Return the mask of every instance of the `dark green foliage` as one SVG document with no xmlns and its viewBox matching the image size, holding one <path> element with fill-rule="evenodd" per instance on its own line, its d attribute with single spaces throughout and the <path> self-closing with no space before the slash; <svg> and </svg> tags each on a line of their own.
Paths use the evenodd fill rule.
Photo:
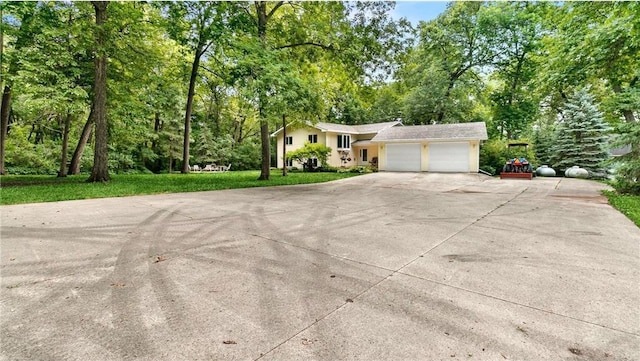
<svg viewBox="0 0 640 361">
<path fill-rule="evenodd" d="M 255 139 L 252 139 L 237 145 L 233 150 L 229 159 L 229 162 L 234 170 L 247 170 L 258 169 L 260 166 L 260 144 L 255 141 Z"/>
<path fill-rule="evenodd" d="M 486 141 L 481 145 L 479 163 L 481 169 L 492 174 L 499 174 L 506 162 L 508 158 L 507 142 L 503 140 L 495 139 Z"/>
<path fill-rule="evenodd" d="M 97 52 L 109 54 L 107 75 L 108 163 L 110 172 L 171 172 L 186 164 L 232 164 L 232 169 L 259 168 L 258 158 L 275 158 L 275 144 L 268 136 L 281 122 L 316 121 L 361 124 L 401 119 L 405 124 L 486 121 L 490 139 L 532 137 L 538 164 L 554 165 L 549 154 L 553 140 L 549 126 L 561 118 L 566 97 L 582 87 L 591 84 L 591 94 L 608 124 L 634 126 L 640 106 L 639 62 L 640 2 L 452 2 L 443 14 L 411 31 L 406 21 L 392 18 L 393 2 L 132 2 L 110 2 L 109 16 L 102 30 L 106 37 Z M 91 2 L 19 2 L 3 1 L 2 6 L 4 38 L 1 77 L 12 96 L 6 111 L 9 132 L 3 157 L 10 172 L 51 173 L 61 168 L 66 114 L 70 115 L 67 156 L 76 153 L 90 112 L 93 95 L 95 16 Z M 635 146 L 631 155 L 614 160 L 619 190 L 636 188 L 639 155 Z M 504 143 L 498 147 L 488 141 L 482 149 L 481 168 L 498 173 L 509 156 Z M 81 163 L 85 174 L 93 167 L 95 132 L 88 142 Z M 639 138 L 638 132 L 621 127 L 616 133 L 627 145 Z M 270 15 L 263 27 L 258 26 L 258 6 Z M 192 80 L 194 60 L 199 53 L 201 62 Z M 183 163 L 184 139 L 192 147 Z M 260 143 L 271 144 L 256 156 Z M 192 99 L 192 108 L 187 117 L 187 97 Z M 540 133 L 532 133 L 532 123 L 540 125 Z"/>
<path fill-rule="evenodd" d="M 527 99 L 521 94 L 514 94 L 510 91 L 502 90 L 504 91 L 492 93 L 490 97 L 493 105 L 493 119 L 491 123 L 495 124 L 496 128 L 500 130 L 499 136 L 508 139 L 517 139 L 523 136 L 537 115 L 537 102 Z"/>
<path fill-rule="evenodd" d="M 611 146 L 616 147 L 623 147 L 630 146 L 630 152 L 618 157 L 612 158 L 610 162 L 613 166 L 615 170 L 615 180 L 614 185 L 617 190 L 623 193 L 627 193 L 631 194 L 640 195 L 640 122 L 630 122 L 621 124 L 616 130 L 619 135 Z"/>
<path fill-rule="evenodd" d="M 555 131 L 553 130 L 551 126 L 547 127 L 542 129 L 538 128 L 534 133 L 533 139 L 533 143 L 535 155 L 539 165 L 552 165 L 552 150 L 554 142 Z"/>
<path fill-rule="evenodd" d="M 531 146 L 526 148 L 525 150 L 523 146 L 512 147 L 508 147 L 509 142 L 507 140 L 493 139 L 485 142 L 481 145 L 479 162 L 480 166 L 480 169 L 495 175 L 500 173 L 508 160 L 517 157 L 524 157 L 532 164 L 537 164 L 535 154 Z M 523 143 L 527 143 L 525 140 Z"/>
<path fill-rule="evenodd" d="M 603 162 L 608 159 L 607 131 L 608 127 L 604 122 L 602 114 L 595 105 L 593 97 L 588 93 L 588 89 L 583 88 L 568 100 L 564 107 L 563 118 L 556 130 L 555 143 L 552 149 L 552 156 L 553 166 L 559 172 L 576 165 L 586 169 L 590 172 L 590 176 L 596 178 L 604 178 L 606 174 Z"/>
</svg>

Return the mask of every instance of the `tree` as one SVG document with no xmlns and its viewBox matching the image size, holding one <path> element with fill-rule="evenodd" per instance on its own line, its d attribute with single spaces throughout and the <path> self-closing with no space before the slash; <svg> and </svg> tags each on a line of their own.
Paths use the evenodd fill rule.
<svg viewBox="0 0 640 361">
<path fill-rule="evenodd" d="M 5 67 L 5 63 L 8 63 L 5 69 L 0 68 L 1 79 L 0 83 L 3 87 L 2 98 L 0 106 L 0 174 L 5 174 L 5 149 L 6 139 L 8 135 L 9 121 L 11 109 L 13 82 L 12 76 L 15 75 L 19 67 L 19 56 L 21 49 L 29 45 L 32 41 L 33 35 L 36 31 L 37 25 L 37 4 L 34 2 L 2 2 L 0 5 L 0 33 L 2 33 L 2 60 L 0 67 Z M 12 51 L 4 52 L 4 43 L 5 33 L 10 36 L 9 43 Z M 4 14 L 13 15 L 13 18 L 16 23 L 10 23 L 5 20 Z"/>
<path fill-rule="evenodd" d="M 492 102 L 493 117 L 491 126 L 499 131 L 499 136 L 508 139 L 516 139 L 521 137 L 537 117 L 539 101 L 533 89 L 533 81 L 537 68 L 536 56 L 539 50 L 542 34 L 538 12 L 533 4 L 527 2 L 515 3 L 500 2 L 492 4 L 485 9 L 486 16 L 491 15 L 496 21 L 496 30 L 493 35 L 500 40 L 500 54 L 495 64 L 495 70 L 492 74 L 492 78 L 497 80 L 499 85 L 489 96 Z"/>
<path fill-rule="evenodd" d="M 96 24 L 95 43 L 96 43 L 94 63 L 95 69 L 93 108 L 95 127 L 94 163 L 88 182 L 104 182 L 109 181 L 108 159 L 107 110 L 107 68 L 108 58 L 105 49 L 107 33 L 105 27 L 108 15 L 107 10 L 109 3 L 108 1 L 93 1 L 92 4 L 95 10 Z"/>
<path fill-rule="evenodd" d="M 202 57 L 212 48 L 221 48 L 226 37 L 230 37 L 234 26 L 243 20 L 236 17 L 244 15 L 238 7 L 238 3 L 226 2 L 201 2 L 188 1 L 184 2 L 173 2 L 166 4 L 169 23 L 168 29 L 171 36 L 183 46 L 187 46 L 193 55 L 189 80 L 184 122 L 184 136 L 182 173 L 189 173 L 189 167 L 191 132 L 191 122 L 196 83 Z"/>
<path fill-rule="evenodd" d="M 475 95 L 481 88 L 482 84 L 479 74 L 480 69 L 493 64 L 498 59 L 499 45 L 497 37 L 493 36 L 496 29 L 496 21 L 492 14 L 485 14 L 482 10 L 484 5 L 479 2 L 456 2 L 450 4 L 445 12 L 432 21 L 420 24 L 420 42 L 410 57 L 408 62 L 401 73 L 410 89 L 405 98 L 404 114 L 409 123 L 418 124 L 470 121 Z"/>
<path fill-rule="evenodd" d="M 84 79 L 91 77 L 86 66 L 90 59 L 76 35 L 80 32 L 76 19 L 83 16 L 74 6 L 67 4 L 46 3 L 39 6 L 40 31 L 33 35 L 33 41 L 22 49 L 20 62 L 21 66 L 13 80 L 22 85 L 19 101 L 18 110 L 27 111 L 37 114 L 51 114 L 48 118 L 56 121 L 51 127 L 57 127 L 54 137 L 58 139 L 58 133 L 62 134 L 60 165 L 58 176 L 64 178 L 67 174 L 68 145 L 73 121 L 80 115 L 84 115 L 86 111 L 90 81 Z M 56 54 L 55 58 L 50 56 Z"/>
<path fill-rule="evenodd" d="M 628 148 L 629 152 L 621 156 L 610 159 L 615 168 L 615 186 L 618 191 L 631 194 L 640 195 L 640 121 L 622 123 L 616 130 L 619 135 L 611 146 L 622 148 Z"/>
<path fill-rule="evenodd" d="M 588 88 L 582 88 L 574 96 L 569 98 L 564 108 L 564 118 L 557 127 L 552 159 L 557 170 L 562 170 L 576 165 L 588 170 L 591 177 L 605 177 L 604 161 L 608 159 L 607 142 L 606 133 L 608 129 L 602 114 L 594 103 L 594 99 L 588 92 Z"/>
<path fill-rule="evenodd" d="M 640 44 L 637 40 L 640 36 L 640 2 L 567 2 L 560 6 L 552 6 L 545 18 L 547 30 L 544 40 L 545 48 L 543 68 L 539 79 L 541 91 L 566 99 L 566 94 L 573 89 L 590 84 L 593 92 L 603 105 L 604 116 L 611 123 L 616 123 L 622 118 L 627 122 L 636 120 L 638 109 L 633 107 L 640 102 L 640 94 L 638 80 L 640 76 L 639 64 Z"/>
<path fill-rule="evenodd" d="M 94 122 L 93 119 L 93 108 L 92 106 L 86 121 L 83 127 L 79 138 L 71 159 L 68 172 L 69 174 L 76 175 L 80 174 L 81 168 L 81 160 L 84 153 L 85 148 L 88 143 L 93 131 Z"/>
<path fill-rule="evenodd" d="M 317 143 L 313 143 L 306 142 L 303 147 L 286 153 L 286 157 L 289 159 L 295 160 L 300 163 L 303 164 L 305 169 L 310 170 L 312 169 L 311 159 L 317 159 L 321 166 L 326 164 L 328 155 L 331 153 L 331 148 L 323 144 Z"/>
<path fill-rule="evenodd" d="M 303 2 L 299 3 L 279 1 L 270 6 L 268 2 L 258 1 L 253 3 L 252 9 L 245 8 L 246 12 L 252 14 L 255 33 L 253 50 L 259 50 L 262 55 L 280 53 L 280 57 L 268 55 L 270 59 L 286 59 L 284 51 L 304 48 L 305 53 L 287 54 L 302 59 L 316 60 L 325 57 L 330 57 L 333 63 L 341 63 L 359 75 L 365 75 L 367 70 L 378 64 L 387 65 L 397 42 L 396 23 L 386 15 L 393 5 L 385 2 L 357 2 L 349 7 L 340 2 Z M 270 120 L 275 123 L 280 117 L 270 117 L 267 107 L 269 95 L 266 90 L 258 87 L 255 98 L 260 127 L 260 134 L 262 146 L 262 158 L 260 180 L 269 180 L 271 153 L 269 131 Z M 257 83 L 269 87 L 268 82 L 275 78 L 268 76 L 270 69 L 277 69 L 276 63 L 266 65 L 261 58 L 249 74 Z"/>
<path fill-rule="evenodd" d="M 542 128 L 538 126 L 534 132 L 533 138 L 533 142 L 536 160 L 541 164 L 547 165 L 552 163 L 552 159 L 553 155 L 552 151 L 553 147 L 555 132 L 552 126 L 547 126 Z"/>
</svg>

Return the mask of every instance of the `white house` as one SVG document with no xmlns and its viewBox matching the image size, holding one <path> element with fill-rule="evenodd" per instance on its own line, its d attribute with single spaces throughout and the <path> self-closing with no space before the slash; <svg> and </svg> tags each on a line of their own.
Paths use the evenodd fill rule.
<svg viewBox="0 0 640 361">
<path fill-rule="evenodd" d="M 350 167 L 356 165 L 364 165 L 377 164 L 379 171 L 479 172 L 479 154 L 480 142 L 487 139 L 486 126 L 484 122 L 411 126 L 404 126 L 398 121 L 353 126 L 328 123 L 307 124 L 288 126 L 285 139 L 282 128 L 272 134 L 277 140 L 277 165 L 280 169 L 283 165 L 283 142 L 286 142 L 286 153 L 301 147 L 307 142 L 324 144 L 333 149 L 327 161 L 332 167 Z M 288 166 L 302 166 L 288 159 Z"/>
</svg>

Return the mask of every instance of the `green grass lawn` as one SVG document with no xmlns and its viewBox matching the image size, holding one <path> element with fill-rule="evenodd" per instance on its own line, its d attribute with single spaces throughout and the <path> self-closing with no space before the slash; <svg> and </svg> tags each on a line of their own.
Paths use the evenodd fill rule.
<svg viewBox="0 0 640 361">
<path fill-rule="evenodd" d="M 0 176 L 0 204 L 4 205 L 98 198 L 169 193 L 204 191 L 228 189 L 317 183 L 330 181 L 354 176 L 359 174 L 351 173 L 289 173 L 288 177 L 283 177 L 280 171 L 272 171 L 270 181 L 257 181 L 260 171 L 236 171 L 223 173 L 160 174 L 112 175 L 111 181 L 107 183 L 86 183 L 87 175 L 71 176 L 64 178 L 57 178 L 53 176 Z"/>
<path fill-rule="evenodd" d="M 620 194 L 610 191 L 605 191 L 604 193 L 607 197 L 610 204 L 624 214 L 630 219 L 640 228 L 640 196 Z"/>
</svg>

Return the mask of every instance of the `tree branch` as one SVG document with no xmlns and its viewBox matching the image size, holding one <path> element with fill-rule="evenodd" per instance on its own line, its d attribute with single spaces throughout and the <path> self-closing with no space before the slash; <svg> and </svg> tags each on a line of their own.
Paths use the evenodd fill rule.
<svg viewBox="0 0 640 361">
<path fill-rule="evenodd" d="M 219 73 L 203 65 L 200 65 L 200 69 L 201 68 L 206 71 L 207 71 L 212 74 L 222 79 L 224 79 L 224 74 Z"/>
<path fill-rule="evenodd" d="M 200 50 L 196 50 L 196 53 L 198 57 L 202 56 L 203 55 L 207 52 L 211 45 L 213 45 L 214 41 L 212 40 L 211 40 L 207 42 L 200 47 Z"/>
<path fill-rule="evenodd" d="M 277 47 L 276 48 L 276 49 L 280 49 L 291 48 L 301 46 L 314 46 L 322 48 L 326 50 L 331 50 L 333 49 L 332 45 L 326 45 L 318 43 L 312 42 L 301 42 L 303 43 L 298 43 L 285 45 Z"/>
<path fill-rule="evenodd" d="M 248 7 L 242 6 L 238 6 L 245 11 L 251 20 L 254 24 L 254 25 L 258 26 L 258 22 L 251 12 Z"/>
<path fill-rule="evenodd" d="M 267 22 L 271 17 L 277 10 L 279 8 L 286 3 L 283 1 L 279 1 L 271 10 L 266 16 Z"/>
</svg>

